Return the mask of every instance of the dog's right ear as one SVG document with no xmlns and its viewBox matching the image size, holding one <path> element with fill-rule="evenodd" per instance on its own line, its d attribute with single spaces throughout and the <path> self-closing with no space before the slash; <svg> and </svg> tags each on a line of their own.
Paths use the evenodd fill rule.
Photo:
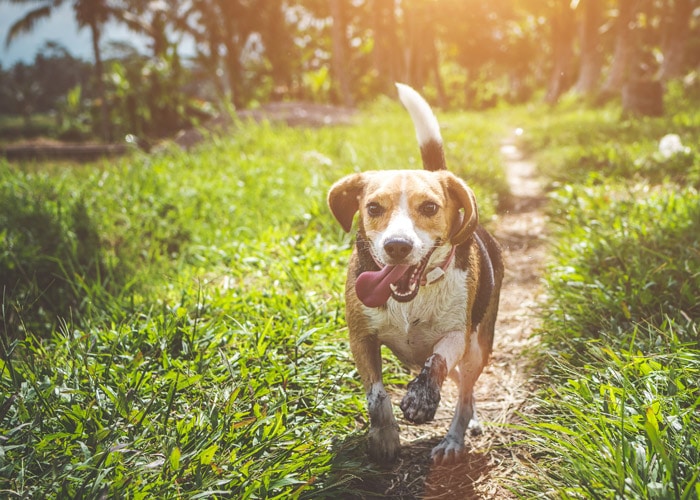
<svg viewBox="0 0 700 500">
<path fill-rule="evenodd" d="M 359 200 L 365 185 L 365 180 L 362 173 L 355 173 L 347 176 L 339 180 L 330 188 L 327 200 L 330 208 L 333 214 L 346 232 L 351 232 L 354 215 L 359 209 Z"/>
</svg>

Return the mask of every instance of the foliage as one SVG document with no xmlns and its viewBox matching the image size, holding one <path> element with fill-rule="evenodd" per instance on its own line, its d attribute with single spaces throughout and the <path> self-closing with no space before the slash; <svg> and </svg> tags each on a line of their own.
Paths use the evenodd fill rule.
<svg viewBox="0 0 700 500">
<path fill-rule="evenodd" d="M 71 133 L 78 138 L 83 138 L 88 135 L 76 112 L 78 108 L 84 108 L 91 98 L 89 80 L 91 69 L 89 64 L 73 57 L 65 48 L 49 41 L 36 56 L 32 64 L 18 63 L 8 70 L 0 70 L 0 114 L 8 116 L 18 115 L 24 117 L 24 123 L 11 126 L 3 127 L 2 136 L 5 140 L 43 135 L 64 138 Z M 77 89 L 80 89 L 77 102 L 69 106 L 68 102 Z M 42 119 L 51 113 L 56 115 L 51 124 Z"/>
<path fill-rule="evenodd" d="M 64 140 L 79 140 L 90 136 L 91 132 L 89 125 L 90 123 L 88 110 L 87 110 L 82 98 L 82 87 L 79 85 L 68 91 L 64 99 L 60 101 L 57 107 L 58 137 Z"/>
<path fill-rule="evenodd" d="M 108 288 L 108 279 L 100 253 L 100 241 L 84 200 L 79 196 L 73 196 L 61 179 L 51 180 L 44 176 L 34 177 L 11 171 L 4 164 L 0 166 L 0 267 L 3 304 L 3 319 L 0 329 L 5 336 L 18 337 L 24 331 L 45 332 L 56 326 L 55 319 L 57 315 L 78 320 L 87 310 L 90 303 L 84 299 L 87 291 Z"/>
<path fill-rule="evenodd" d="M 621 187 L 608 185 L 594 188 L 564 188 L 555 194 L 554 209 L 562 223 L 561 233 L 566 236 L 554 248 L 559 264 L 552 267 L 549 273 L 550 291 L 559 298 L 551 312 L 558 322 L 575 325 L 575 332 L 570 330 L 566 337 L 572 352 L 578 352 L 577 342 L 584 343 L 604 329 L 611 328 L 626 331 L 636 324 L 660 324 L 666 316 L 678 321 L 700 316 L 700 306 L 697 302 L 697 295 L 700 290 L 700 256 L 696 248 L 696 235 L 700 234 L 700 205 L 697 191 L 691 188 L 676 192 L 667 185 L 657 190 L 639 186 L 620 192 Z"/>
<path fill-rule="evenodd" d="M 678 134 L 683 144 L 692 144 L 699 127 L 697 113 L 687 109 L 680 109 L 668 117 L 656 118 L 637 118 L 623 117 L 618 107 L 612 105 L 598 111 L 575 103 L 571 106 L 562 106 L 559 112 L 549 116 L 542 108 L 535 114 L 540 121 L 526 126 L 523 142 L 524 149 L 535 155 L 542 172 L 553 184 L 572 183 L 601 182 L 624 178 L 640 181 L 644 180 L 659 183 L 665 180 L 700 187 L 700 151 L 693 149 L 665 157 L 659 150 L 659 142 L 666 134 Z M 688 107 L 682 97 L 677 95 L 675 100 L 669 103 L 669 107 Z M 530 118 L 523 118 L 527 125 Z"/>
<path fill-rule="evenodd" d="M 423 89 L 443 107 L 455 109 L 487 109 L 503 103 L 523 103 L 545 94 L 553 103 L 574 84 L 576 76 L 586 76 L 586 89 L 576 84 L 572 95 L 592 101 L 600 93 L 618 98 L 623 85 L 640 77 L 662 80 L 670 96 L 683 90 L 687 97 L 697 92 L 697 62 L 693 48 L 698 45 L 697 12 L 689 0 L 669 2 L 569 2 L 506 0 L 483 2 L 459 0 L 383 1 L 257 0 L 171 0 L 156 2 L 145 0 L 71 0 L 77 24 L 92 31 L 95 73 L 93 81 L 60 82 L 54 93 L 47 81 L 68 74 L 49 55 L 33 78 L 21 64 L 10 70 L 17 85 L 7 85 L 16 99 L 0 99 L 0 105 L 29 116 L 38 106 L 39 94 L 50 94 L 52 108 L 68 89 L 80 84 L 94 111 L 93 128 L 109 139 L 111 122 L 131 133 L 161 137 L 172 132 L 176 125 L 189 125 L 191 113 L 201 113 L 202 107 L 192 103 L 203 97 L 211 109 L 245 108 L 283 99 L 321 101 L 348 104 L 369 102 L 379 95 L 392 93 L 395 80 Z M 104 24 L 108 19 L 121 23 L 147 39 L 146 55 L 115 61 L 110 72 L 102 63 L 101 46 Z M 26 14 L 13 23 L 6 37 L 7 44 L 35 27 L 38 20 L 51 15 L 63 0 L 0 0 L 28 5 Z M 181 64 L 176 49 L 183 40 L 193 41 L 194 58 Z M 617 42 L 637 43 L 636 50 L 615 50 Z M 608 80 L 618 67 L 625 79 L 613 85 Z M 595 162 L 612 152 L 596 151 L 588 161 Z M 111 81 L 111 93 L 105 93 L 103 79 Z M 621 19 L 622 11 L 630 11 L 629 21 Z M 684 76 L 687 86 L 677 84 Z M 114 103 L 110 117 L 106 111 Z"/>
<path fill-rule="evenodd" d="M 71 89 L 86 82 L 90 71 L 90 65 L 71 56 L 66 49 L 54 43 L 48 42 L 36 56 L 32 64 L 19 63 L 6 70 L 0 70 L 0 113 L 5 114 L 30 115 L 36 113 L 45 113 L 54 109 L 56 102 Z"/>
<path fill-rule="evenodd" d="M 647 353 L 619 346 L 618 333 L 606 334 L 600 342 L 592 343 L 578 354 L 586 365 L 574 368 L 555 357 L 548 359 L 553 371 L 547 374 L 562 381 L 542 393 L 534 420 L 527 429 L 536 452 L 538 479 L 520 491 L 535 496 L 543 491 L 560 498 L 601 498 L 694 499 L 700 492 L 700 453 L 697 380 L 700 375 L 700 351 L 696 345 L 683 344 L 678 335 L 698 338 L 697 326 L 684 321 L 681 325 L 668 320 L 657 327 L 639 325 L 628 334 L 647 346 Z"/>
<path fill-rule="evenodd" d="M 116 282 L 124 284 L 79 318 L 59 310 L 48 333 L 27 327 L 24 338 L 1 337 L 0 390 L 6 397 L 0 407 L 0 491 L 22 497 L 197 497 L 274 498 L 358 495 L 348 484 L 355 476 L 377 473 L 358 451 L 365 419 L 364 398 L 347 346 L 342 297 L 344 270 L 352 244 L 324 206 L 329 184 L 346 173 L 373 168 L 420 167 L 420 155 L 408 115 L 397 103 L 382 102 L 357 117 L 358 125 L 314 130 L 239 122 L 231 135 L 213 136 L 196 151 L 185 153 L 175 149 L 155 155 L 135 155 L 118 162 L 76 167 L 45 165 L 25 166 L 32 174 L 2 164 L 5 192 L 51 193 L 54 199 L 38 206 L 60 222 L 62 238 L 72 241 L 71 218 L 55 207 L 73 200 L 84 208 L 97 238 L 97 256 Z M 492 154 L 501 130 L 493 121 L 473 116 L 445 116 L 448 161 L 479 191 L 486 224 L 505 183 Z M 96 284 L 80 289 L 79 299 L 91 303 L 101 296 Z M 388 363 L 389 380 L 406 381 L 396 363 Z M 28 255 L 33 248 L 22 240 L 13 247 L 17 256 Z M 20 319 L 26 326 L 36 323 L 28 310 Z M 66 273 L 65 282 L 80 283 L 80 275 Z M 9 213 L 22 214 L 14 200 Z M 478 171 L 483 159 L 488 172 Z M 469 148 L 458 147 L 469 139 Z"/>
<path fill-rule="evenodd" d="M 554 223 L 553 258 L 547 271 L 547 299 L 540 333 L 542 349 L 536 361 L 543 383 L 524 427 L 536 458 L 532 477 L 521 479 L 521 496 L 541 496 L 544 482 L 546 495 L 564 498 L 696 498 L 700 492 L 698 396 L 697 380 L 700 363 L 700 347 L 698 330 L 700 278 L 700 198 L 697 191 L 696 151 L 692 149 L 666 158 L 657 151 L 659 136 L 673 131 L 685 137 L 697 130 L 695 113 L 686 113 L 680 118 L 623 120 L 613 107 L 604 110 L 564 109 L 526 128 L 525 141 L 536 150 L 546 145 L 547 150 L 535 154 L 557 166 L 549 171 L 555 179 L 550 215 Z M 608 151 L 592 163 L 597 151 Z"/>
<path fill-rule="evenodd" d="M 131 133 L 137 136 L 154 138 L 172 135 L 179 130 L 197 125 L 201 121 L 211 118 L 213 113 L 202 103 L 184 92 L 187 78 L 187 70 L 182 67 L 179 55 L 173 50 L 169 50 L 157 59 L 150 59 L 133 54 L 129 59 L 111 61 L 106 76 L 107 97 L 110 102 L 111 123 L 115 134 L 120 137 Z"/>
<path fill-rule="evenodd" d="M 360 393 L 344 381 L 351 370 L 347 346 L 330 337 L 340 325 L 338 313 L 309 303 L 303 298 L 269 286 L 270 294 L 191 286 L 179 300 L 165 300 L 116 323 L 77 329 L 68 324 L 45 345 L 30 338 L 13 346 L 11 362 L 3 364 L 2 390 L 11 397 L 2 417 L 6 439 L 0 467 L 4 492 L 13 491 L 22 496 L 107 496 L 233 495 L 240 498 L 273 496 L 312 489 L 317 477 L 328 472 L 335 437 L 354 427 L 354 417 L 360 410 Z"/>
</svg>

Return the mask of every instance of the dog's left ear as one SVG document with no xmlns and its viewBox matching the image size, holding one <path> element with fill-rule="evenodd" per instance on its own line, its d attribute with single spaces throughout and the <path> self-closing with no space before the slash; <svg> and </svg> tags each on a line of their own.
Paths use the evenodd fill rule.
<svg viewBox="0 0 700 500">
<path fill-rule="evenodd" d="M 452 230 L 451 241 L 452 245 L 458 245 L 468 240 L 475 231 L 479 222 L 478 210 L 474 193 L 466 184 L 465 182 L 449 172 L 445 172 L 447 188 L 449 194 L 464 211 L 460 225 Z"/>
<path fill-rule="evenodd" d="M 364 189 L 365 183 L 364 176 L 360 173 L 356 173 L 347 176 L 339 180 L 330 188 L 327 200 L 330 208 L 333 214 L 346 232 L 351 232 L 354 215 L 359 209 L 359 199 Z"/>
</svg>

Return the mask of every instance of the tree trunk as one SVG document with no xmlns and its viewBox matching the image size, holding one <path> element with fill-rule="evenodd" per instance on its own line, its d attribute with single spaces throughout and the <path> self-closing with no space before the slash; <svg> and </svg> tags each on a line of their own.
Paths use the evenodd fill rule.
<svg viewBox="0 0 700 500">
<path fill-rule="evenodd" d="M 447 102 L 443 83 L 440 73 L 440 60 L 436 42 L 436 21 L 434 13 L 434 5 L 427 3 L 419 3 L 413 4 L 405 3 L 404 10 L 404 30 L 405 34 L 404 57 L 404 74 L 403 81 L 417 88 L 422 88 L 429 81 L 431 73 L 434 75 L 439 105 L 444 107 Z"/>
<path fill-rule="evenodd" d="M 227 5 L 223 5 L 223 0 L 219 0 L 222 5 L 220 5 L 217 13 L 222 16 L 221 23 L 221 42 L 225 50 L 222 60 L 227 80 L 231 101 L 236 109 L 242 108 L 245 103 L 244 91 L 245 87 L 243 69 L 241 61 L 241 51 L 247 40 L 249 33 L 247 30 L 240 29 L 241 21 L 244 15 L 239 3 L 233 2 Z"/>
<path fill-rule="evenodd" d="M 421 89 L 425 83 L 421 73 L 421 63 L 422 35 L 419 28 L 420 16 L 416 11 L 416 6 L 406 5 L 403 13 L 404 41 L 401 53 L 403 58 L 402 61 L 403 73 L 401 77 L 401 81 L 408 84 L 414 88 Z"/>
<path fill-rule="evenodd" d="M 448 102 L 440 70 L 440 63 L 439 52 L 437 49 L 435 37 L 433 32 L 429 48 L 432 62 L 432 71 L 435 76 L 435 80 L 438 96 L 438 102 L 439 106 L 445 108 L 448 104 Z"/>
<path fill-rule="evenodd" d="M 600 79 L 602 67 L 602 55 L 600 47 L 599 32 L 602 18 L 603 6 L 603 0 L 581 0 L 580 4 L 583 9 L 583 18 L 581 22 L 580 34 L 581 44 L 580 69 L 578 79 L 574 87 L 576 92 L 585 95 L 590 95 L 595 91 Z"/>
<path fill-rule="evenodd" d="M 393 92 L 393 83 L 402 79 L 401 65 L 402 59 L 401 45 L 398 40 L 395 13 L 395 0 L 373 0 L 373 24 L 374 48 L 373 52 L 375 69 L 379 88 L 382 92 Z"/>
<path fill-rule="evenodd" d="M 111 128 L 109 122 L 109 110 L 104 82 L 104 71 L 100 47 L 101 32 L 96 20 L 90 23 L 92 38 L 93 51 L 95 63 L 95 75 L 97 86 L 97 90 L 100 101 L 100 123 L 101 133 L 103 141 L 107 142 L 111 142 Z"/>
<path fill-rule="evenodd" d="M 240 59 L 240 50 L 236 41 L 233 37 L 228 37 L 224 42 L 226 52 L 223 59 L 228 82 L 229 90 L 231 96 L 231 100 L 235 108 L 239 109 L 243 107 L 245 103 L 243 92 L 244 87 L 242 66 Z"/>
<path fill-rule="evenodd" d="M 263 8 L 265 16 L 261 20 L 258 30 L 262 40 L 266 57 L 271 65 L 270 72 L 273 82 L 272 99 L 277 100 L 290 94 L 292 87 L 294 68 L 296 58 L 294 41 L 286 22 L 283 1 L 279 0 L 271 1 L 267 0 Z"/>
<path fill-rule="evenodd" d="M 634 48 L 634 43 L 633 21 L 640 3 L 640 0 L 618 0 L 619 9 L 618 18 L 616 22 L 616 37 L 615 48 L 612 63 L 606 80 L 601 90 L 600 96 L 601 100 L 606 100 L 615 95 L 619 94 L 629 75 L 630 64 L 633 58 Z"/>
<path fill-rule="evenodd" d="M 167 34 L 167 20 L 163 12 L 158 12 L 152 17 L 151 28 L 152 49 L 153 55 L 156 59 L 165 57 L 169 44 Z"/>
<path fill-rule="evenodd" d="M 341 0 L 330 0 L 330 9 L 333 22 L 332 27 L 332 76 L 335 83 L 336 93 L 337 100 L 347 106 L 353 106 L 353 101 L 350 86 L 349 76 L 346 55 L 347 42 L 346 35 L 346 18 L 345 11 L 346 3 Z"/>
<path fill-rule="evenodd" d="M 683 70 L 683 66 L 690 28 L 690 20 L 693 10 L 693 0 L 675 0 L 673 3 L 673 11 L 667 19 L 662 45 L 663 61 L 659 73 L 659 80 L 665 81 L 682 76 Z"/>
<path fill-rule="evenodd" d="M 570 86 L 572 82 L 572 74 L 573 44 L 575 32 L 575 16 L 568 0 L 558 0 L 552 17 L 552 29 L 553 67 L 545 98 L 545 102 L 549 104 L 555 104 L 559 98 Z"/>
<path fill-rule="evenodd" d="M 211 29 L 209 33 L 202 39 L 202 46 L 206 47 L 206 51 L 199 49 L 199 56 L 202 65 L 213 83 L 217 97 L 223 102 L 227 96 L 227 75 L 224 74 L 224 65 L 220 50 L 224 45 L 216 29 Z"/>
</svg>

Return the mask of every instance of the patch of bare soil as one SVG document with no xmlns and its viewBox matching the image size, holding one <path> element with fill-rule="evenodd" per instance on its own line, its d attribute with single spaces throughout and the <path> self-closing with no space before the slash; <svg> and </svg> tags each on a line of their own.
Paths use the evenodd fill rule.
<svg viewBox="0 0 700 500">
<path fill-rule="evenodd" d="M 484 431 L 481 435 L 467 438 L 467 451 L 459 463 L 449 466 L 434 466 L 429 458 L 431 450 L 447 432 L 457 400 L 457 387 L 449 378 L 443 388 L 440 406 L 433 422 L 419 426 L 399 419 L 402 444 L 402 454 L 398 464 L 370 487 L 377 497 L 439 499 L 514 498 L 507 481 L 523 468 L 523 461 L 528 460 L 527 451 L 515 443 L 519 434 L 508 425 L 520 423 L 516 412 L 525 404 L 533 386 L 527 371 L 528 361 L 524 351 L 536 342 L 533 332 L 537 326 L 538 305 L 543 297 L 541 278 L 546 253 L 545 236 L 545 217 L 542 210 L 545 200 L 534 164 L 524 159 L 512 141 L 507 141 L 501 149 L 506 161 L 508 179 L 514 199 L 511 210 L 499 217 L 494 233 L 505 249 L 506 271 L 502 291 L 492 359 L 476 383 L 477 410 Z M 391 396 L 396 405 L 404 393 L 397 390 Z"/>
<path fill-rule="evenodd" d="M 237 118 L 243 120 L 279 122 L 285 123 L 290 126 L 307 127 L 318 127 L 350 124 L 355 113 L 355 109 L 331 105 L 314 103 L 294 101 L 295 102 L 277 102 L 269 103 L 259 108 L 239 111 L 235 114 Z M 200 143 L 205 138 L 200 128 L 193 128 L 179 132 L 173 140 L 180 147 L 187 150 Z M 213 120 L 203 128 L 211 130 L 225 129 L 231 126 L 231 118 L 227 116 L 222 116 Z"/>
<path fill-rule="evenodd" d="M 46 138 L 37 138 L 32 140 L 6 145 L 0 145 L 0 157 L 5 157 L 8 161 L 51 160 L 94 161 L 102 157 L 113 157 L 125 154 L 129 149 L 126 144 L 73 143 L 63 142 Z"/>
<path fill-rule="evenodd" d="M 314 127 L 349 124 L 356 111 L 351 108 L 324 104 L 294 101 L 296 102 L 275 102 L 267 104 L 258 109 L 244 110 L 238 113 L 239 117 L 245 119 L 249 118 L 258 121 L 266 120 L 275 121 L 281 121 L 291 126 L 301 126 Z"/>
<path fill-rule="evenodd" d="M 80 161 L 94 161 L 102 157 L 120 156 L 135 148 L 140 148 L 148 152 L 157 152 L 171 142 L 183 149 L 188 150 L 202 142 L 206 136 L 206 131 L 215 131 L 228 130 L 233 123 L 229 115 L 221 115 L 198 127 L 181 130 L 172 138 L 155 143 L 130 135 L 122 142 L 112 144 L 94 143 L 71 143 L 43 137 L 27 140 L 23 140 L 10 144 L 0 144 L 0 157 L 4 157 L 11 161 L 58 159 Z M 236 117 L 241 120 L 281 122 L 290 126 L 307 127 L 316 127 L 351 124 L 355 109 L 339 106 L 297 101 L 290 102 L 272 102 L 258 108 L 241 110 L 236 113 Z"/>
</svg>

